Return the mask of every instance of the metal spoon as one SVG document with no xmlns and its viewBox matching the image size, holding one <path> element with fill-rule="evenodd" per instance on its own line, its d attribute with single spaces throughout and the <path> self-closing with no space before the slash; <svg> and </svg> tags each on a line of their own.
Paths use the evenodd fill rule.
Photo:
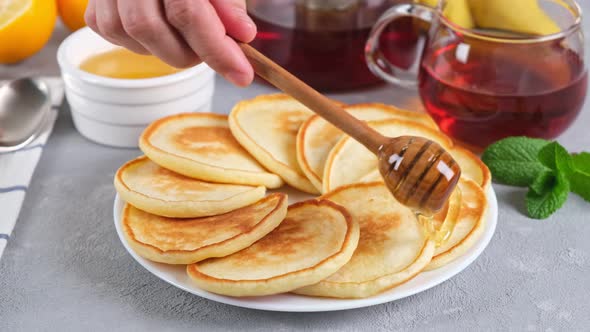
<svg viewBox="0 0 590 332">
<path fill-rule="evenodd" d="M 51 107 L 51 102 L 49 90 L 46 84 L 38 80 L 26 78 L 11 81 L 0 87 L 0 152 L 9 152 L 18 150 L 26 146 L 38 136 L 44 127 Z"/>
</svg>

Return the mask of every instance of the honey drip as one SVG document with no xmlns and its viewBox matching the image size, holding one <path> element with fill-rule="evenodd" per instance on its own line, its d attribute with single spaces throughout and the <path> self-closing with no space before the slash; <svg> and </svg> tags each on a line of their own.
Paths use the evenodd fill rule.
<svg viewBox="0 0 590 332">
<path fill-rule="evenodd" d="M 416 212 L 417 219 L 422 228 L 425 236 L 433 240 L 437 247 L 444 245 L 451 236 L 455 227 L 461 204 L 462 195 L 460 189 L 457 187 L 451 196 L 448 203 L 447 212 L 442 222 L 435 217 L 437 216 L 426 216 Z"/>
</svg>

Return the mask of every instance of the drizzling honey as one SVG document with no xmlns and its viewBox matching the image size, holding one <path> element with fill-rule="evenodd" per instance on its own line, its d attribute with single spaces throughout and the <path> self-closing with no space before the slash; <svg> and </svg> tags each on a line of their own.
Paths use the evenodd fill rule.
<svg viewBox="0 0 590 332">
<path fill-rule="evenodd" d="M 439 144 L 422 137 L 406 136 L 401 136 L 390 140 L 387 144 L 382 145 L 379 149 L 379 170 L 386 184 L 396 199 L 401 203 L 416 212 L 426 216 L 433 216 L 442 209 L 455 189 L 461 175 L 460 167 L 450 154 Z"/>
<path fill-rule="evenodd" d="M 451 235 L 457 215 L 448 215 L 456 212 L 461 203 L 461 194 L 457 186 L 461 173 L 460 166 L 446 150 L 437 143 L 422 137 L 406 136 L 401 136 L 390 140 L 388 144 L 382 145 L 379 149 L 379 170 L 386 184 L 396 199 L 402 204 L 413 210 L 427 237 L 431 238 L 439 245 L 443 244 Z"/>
<path fill-rule="evenodd" d="M 452 234 L 460 211 L 462 196 L 461 190 L 457 187 L 449 199 L 448 202 L 443 210 L 435 215 L 430 217 L 422 215 L 418 213 L 416 215 L 425 235 L 435 241 L 437 247 L 445 244 Z"/>
<path fill-rule="evenodd" d="M 173 74 L 182 70 L 169 65 L 154 56 L 139 55 L 123 48 L 117 48 L 110 51 L 94 55 L 83 61 L 79 67 L 82 70 L 95 75 L 112 78 L 125 79 L 142 79 L 159 77 Z"/>
</svg>

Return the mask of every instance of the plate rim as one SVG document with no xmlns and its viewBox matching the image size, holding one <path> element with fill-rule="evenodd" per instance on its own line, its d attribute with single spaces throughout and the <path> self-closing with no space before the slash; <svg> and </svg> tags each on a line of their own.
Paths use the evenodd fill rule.
<svg viewBox="0 0 590 332">
<path fill-rule="evenodd" d="M 416 277 L 405 284 L 416 283 L 416 279 L 426 279 L 410 289 L 400 291 L 396 288 L 368 298 L 358 299 L 321 298 L 326 304 L 313 303 L 309 305 L 286 305 L 280 302 L 273 305 L 264 301 L 258 301 L 266 297 L 250 298 L 239 298 L 220 295 L 208 292 L 197 287 L 191 288 L 184 283 L 176 280 L 166 275 L 157 268 L 158 263 L 152 262 L 136 254 L 129 245 L 123 234 L 120 219 L 124 203 L 117 193 L 114 198 L 113 211 L 113 217 L 117 234 L 126 251 L 131 255 L 136 262 L 148 271 L 160 279 L 182 290 L 206 299 L 243 308 L 281 312 L 324 312 L 356 309 L 396 301 L 425 291 L 439 285 L 457 275 L 469 266 L 480 256 L 490 243 L 497 227 L 498 211 L 497 196 L 491 184 L 486 191 L 488 206 L 485 217 L 487 218 L 485 228 L 480 240 L 464 254 L 448 264 L 438 269 L 422 272 Z M 306 296 L 290 294 L 277 295 L 289 297 L 306 298 Z M 311 297 L 312 301 L 320 299 Z"/>
</svg>

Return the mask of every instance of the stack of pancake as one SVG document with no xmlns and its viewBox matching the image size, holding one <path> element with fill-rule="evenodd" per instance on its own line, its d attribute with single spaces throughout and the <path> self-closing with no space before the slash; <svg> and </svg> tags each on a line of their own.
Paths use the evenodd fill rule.
<svg viewBox="0 0 590 332">
<path fill-rule="evenodd" d="M 383 183 L 377 170 L 377 160 L 369 151 L 290 97 L 282 94 L 265 95 L 238 103 L 229 116 L 214 114 L 181 114 L 161 119 L 151 124 L 140 137 L 140 147 L 145 155 L 122 165 L 115 177 L 115 186 L 121 198 L 127 202 L 121 219 L 125 236 L 132 248 L 141 256 L 156 262 L 187 265 L 187 273 L 198 287 L 215 293 L 233 296 L 258 296 L 289 292 L 311 296 L 350 298 L 368 297 L 400 285 L 423 271 L 441 267 L 463 254 L 478 240 L 484 228 L 487 205 L 485 191 L 490 181 L 489 171 L 475 155 L 459 147 L 441 132 L 427 115 L 405 111 L 382 104 L 366 104 L 343 106 L 353 115 L 387 136 L 412 135 L 433 139 L 450 151 L 461 166 L 463 177 L 448 203 L 432 220 L 418 219 L 412 211 L 395 200 Z M 309 195 L 309 200 L 291 203 L 280 188 L 287 185 Z"/>
</svg>

